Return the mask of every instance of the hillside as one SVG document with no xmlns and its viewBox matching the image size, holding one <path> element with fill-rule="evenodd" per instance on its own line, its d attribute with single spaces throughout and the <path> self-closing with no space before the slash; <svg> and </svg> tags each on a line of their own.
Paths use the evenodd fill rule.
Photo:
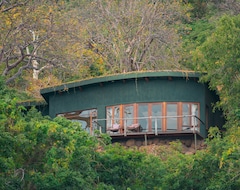
<svg viewBox="0 0 240 190">
<path fill-rule="evenodd" d="M 13 189 L 57 189 L 140 190 L 154 189 L 169 190 L 189 189 L 204 190 L 231 190 L 240 189 L 240 44 L 240 0 L 172 0 L 166 1 L 146 0 L 70 0 L 46 1 L 48 0 L 28 1 L 24 0 L 8 1 L 2 0 L 0 4 L 0 162 L 0 189 L 6 190 Z M 221 132 L 217 126 L 210 127 L 208 137 L 201 145 L 202 149 L 190 154 L 178 141 L 164 144 L 127 148 L 118 144 L 111 144 L 110 135 L 97 133 L 94 137 L 82 130 L 80 125 L 60 117 L 54 118 L 44 117 L 34 108 L 27 110 L 23 106 L 19 106 L 19 102 L 26 106 L 30 105 L 29 101 L 39 103 L 40 89 L 86 79 L 125 73 L 160 70 L 196 71 L 204 74 L 199 81 L 208 83 L 210 89 L 216 91 L 220 99 L 213 108 L 222 110 L 226 121 L 225 130 Z"/>
</svg>

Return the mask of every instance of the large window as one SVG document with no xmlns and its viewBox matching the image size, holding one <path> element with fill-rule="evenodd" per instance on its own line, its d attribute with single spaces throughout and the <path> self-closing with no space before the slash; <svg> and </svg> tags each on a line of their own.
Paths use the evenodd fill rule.
<svg viewBox="0 0 240 190">
<path fill-rule="evenodd" d="M 166 121 L 167 125 L 166 129 L 169 130 L 177 130 L 177 115 L 178 117 L 177 108 L 177 104 L 175 103 L 171 103 L 167 104 L 166 116 L 167 122 Z"/>
<path fill-rule="evenodd" d="M 134 106 L 132 105 L 128 105 L 124 106 L 124 112 L 123 116 L 124 114 L 124 120 L 123 118 L 124 122 L 124 125 L 129 126 L 133 124 L 134 122 Z"/>
<path fill-rule="evenodd" d="M 162 104 L 152 104 L 151 108 L 151 112 L 150 114 L 152 117 L 152 131 L 161 131 L 162 129 L 162 115 L 163 117 L 162 110 Z"/>
<path fill-rule="evenodd" d="M 75 122 L 79 122 L 81 125 L 82 129 L 83 129 L 92 134 L 93 134 L 94 129 L 98 129 L 97 123 L 92 123 L 93 119 L 97 119 L 97 109 L 88 109 L 90 110 L 85 110 L 69 112 L 65 113 L 57 114 L 57 116 L 61 116 L 66 118 Z"/>
<path fill-rule="evenodd" d="M 126 130 L 129 132 L 152 132 L 171 131 L 194 130 L 199 130 L 199 123 L 199 103 L 189 102 L 160 102 L 158 103 L 139 103 L 122 105 L 110 106 L 106 108 L 107 116 L 107 128 L 112 128 L 116 124 L 118 124 L 120 130 L 116 131 L 122 133 Z M 139 129 L 130 131 L 127 129 L 133 129 L 133 126 L 139 127 Z"/>
<path fill-rule="evenodd" d="M 191 104 L 189 103 L 183 103 L 182 106 L 182 115 L 188 116 L 186 115 L 191 115 Z M 190 125 L 191 127 L 191 117 L 183 117 L 182 120 L 182 127 L 184 127 L 184 129 L 189 127 Z"/>
<path fill-rule="evenodd" d="M 149 129 L 149 117 L 148 104 L 139 104 L 138 107 L 138 122 L 141 126 L 143 131 L 146 131 L 146 133 Z"/>
<path fill-rule="evenodd" d="M 182 128 L 183 130 L 190 129 L 198 129 L 199 122 L 198 117 L 199 119 L 199 104 L 195 103 L 182 103 L 182 115 L 184 115 L 184 117 L 182 119 Z"/>
<path fill-rule="evenodd" d="M 111 106 L 113 107 L 108 107 L 107 110 L 107 126 L 110 127 L 114 125 L 115 124 L 120 124 L 120 107 L 118 106 Z"/>
</svg>

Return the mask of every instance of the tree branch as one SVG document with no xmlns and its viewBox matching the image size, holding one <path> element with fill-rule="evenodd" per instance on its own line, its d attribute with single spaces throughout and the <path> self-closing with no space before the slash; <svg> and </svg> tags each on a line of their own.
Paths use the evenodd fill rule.
<svg viewBox="0 0 240 190">
<path fill-rule="evenodd" d="M 154 39 L 155 38 L 151 38 L 147 44 L 144 44 L 144 49 L 143 49 L 138 62 L 142 62 L 144 56 L 152 43 Z"/>
<path fill-rule="evenodd" d="M 19 57 L 17 61 L 10 65 L 8 63 L 9 58 L 7 58 L 7 65 L 2 75 L 5 76 L 7 75 L 10 70 L 16 67 L 23 61 L 26 56 L 25 56 L 22 48 L 19 48 L 20 52 L 21 52 L 21 56 Z"/>
<path fill-rule="evenodd" d="M 10 6 L 2 10 L 1 12 L 6 12 L 14 8 L 19 6 L 23 6 L 27 4 L 29 0 L 26 1 L 22 3 L 17 3 Z M 3 5 L 4 1 L 1 1 L 0 7 Z"/>
<path fill-rule="evenodd" d="M 28 68 L 29 68 L 29 64 L 28 64 L 26 65 L 25 65 L 19 68 L 17 73 L 16 73 L 11 77 L 8 79 L 7 78 L 6 84 L 8 84 L 14 80 L 15 79 L 22 74 L 22 71 Z"/>
</svg>

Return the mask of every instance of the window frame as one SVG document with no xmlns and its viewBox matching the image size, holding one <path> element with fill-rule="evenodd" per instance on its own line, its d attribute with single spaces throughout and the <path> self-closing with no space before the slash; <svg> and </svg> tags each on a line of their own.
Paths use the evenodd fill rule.
<svg viewBox="0 0 240 190">
<path fill-rule="evenodd" d="M 183 114 L 183 105 L 185 104 L 189 104 L 188 116 L 189 118 L 188 122 L 191 123 L 189 127 L 193 127 L 192 122 L 192 117 L 190 117 L 190 116 L 192 112 L 192 105 L 197 105 L 198 114 L 196 115 L 199 119 L 200 117 L 200 103 L 198 102 L 143 102 L 139 103 L 125 104 L 116 105 L 106 106 L 106 110 L 109 108 L 113 108 L 119 106 L 119 111 L 120 111 L 119 115 L 120 117 L 119 119 L 120 123 L 119 123 L 121 128 L 120 132 L 123 133 L 124 126 L 125 127 L 127 127 L 125 123 L 125 118 L 124 109 L 129 106 L 133 106 L 132 111 L 133 109 L 133 114 L 132 112 L 133 117 L 131 118 L 133 122 L 131 123 L 139 123 L 139 106 L 144 105 L 148 106 L 147 107 L 148 113 L 148 126 L 144 132 L 152 132 L 156 131 L 152 123 L 152 108 L 154 105 L 158 105 L 161 107 L 161 111 L 159 116 L 161 124 L 161 128 L 160 132 L 167 132 L 167 122 L 168 118 L 166 117 L 167 115 L 167 106 L 171 104 L 175 104 L 177 106 L 176 109 L 176 121 L 177 119 L 176 129 L 170 130 L 171 131 L 177 131 L 179 132 L 183 130 L 183 116 L 186 114 Z M 200 122 L 198 119 L 196 127 L 200 129 Z M 108 121 L 106 119 L 106 125 Z"/>
</svg>

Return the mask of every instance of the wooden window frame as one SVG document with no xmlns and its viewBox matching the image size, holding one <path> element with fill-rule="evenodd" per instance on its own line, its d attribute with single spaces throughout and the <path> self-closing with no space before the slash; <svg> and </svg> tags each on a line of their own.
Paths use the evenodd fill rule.
<svg viewBox="0 0 240 190">
<path fill-rule="evenodd" d="M 159 105 L 161 108 L 161 115 L 158 116 L 163 117 L 163 102 L 153 102 L 149 104 L 149 116 L 152 116 L 152 107 L 155 105 Z M 152 132 L 154 132 L 155 129 L 153 128 L 152 123 L 152 118 L 149 118 L 150 122 L 149 120 L 150 125 L 150 129 L 148 129 Z M 161 131 L 163 131 L 163 118 L 161 118 L 161 127 L 162 125 Z"/>
<path fill-rule="evenodd" d="M 166 108 L 165 113 L 164 117 L 165 115 L 166 117 L 165 116 L 166 121 L 165 126 L 166 124 L 165 129 L 165 131 L 169 130 L 167 128 L 167 105 L 168 105 L 172 104 L 177 106 L 176 112 L 177 110 L 177 115 L 175 116 L 179 116 L 179 107 L 178 103 L 180 102 L 165 102 L 166 104 L 165 110 Z M 179 127 L 179 119 L 180 118 L 176 117 L 177 122 L 176 131 L 178 131 Z"/>
<path fill-rule="evenodd" d="M 198 102 L 145 102 L 141 103 L 123 104 L 118 105 L 106 106 L 106 112 L 108 108 L 112 108 L 112 124 L 114 121 L 114 113 L 115 107 L 119 107 L 120 132 L 122 133 L 124 128 L 125 122 L 124 123 L 125 117 L 124 111 L 125 107 L 133 106 L 133 117 L 132 121 L 133 123 L 137 123 L 139 122 L 138 117 L 139 117 L 138 113 L 138 109 L 139 105 L 147 105 L 148 113 L 148 129 L 146 129 L 150 132 L 153 132 L 152 120 L 153 119 L 149 117 L 152 116 L 152 109 L 153 105 L 160 105 L 161 107 L 161 116 L 163 117 L 161 120 L 161 125 L 162 123 L 161 129 L 162 133 L 167 131 L 167 118 L 164 116 L 167 116 L 167 105 L 172 104 L 176 105 L 177 107 L 177 116 L 182 116 L 183 114 L 183 104 L 189 104 L 190 109 L 189 107 L 188 115 L 191 115 L 192 111 L 192 106 L 193 104 L 197 105 L 198 110 L 198 114 L 197 117 L 200 118 L 200 103 Z M 181 117 L 177 117 L 177 127 L 176 131 L 180 132 L 183 128 L 182 129 L 183 118 Z M 200 122 L 201 121 L 197 120 L 197 126 L 200 130 Z M 190 122 L 189 120 L 190 125 L 192 125 L 192 121 L 190 116 L 189 118 Z"/>
</svg>

